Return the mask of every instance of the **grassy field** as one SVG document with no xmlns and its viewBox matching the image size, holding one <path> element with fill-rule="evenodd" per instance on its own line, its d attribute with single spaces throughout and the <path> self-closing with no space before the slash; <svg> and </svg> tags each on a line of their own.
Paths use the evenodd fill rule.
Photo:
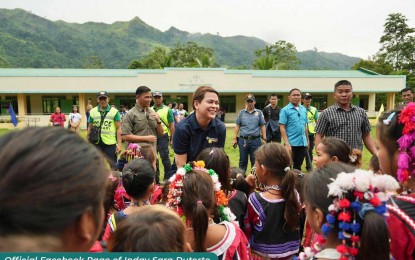
<svg viewBox="0 0 415 260">
<path fill-rule="evenodd" d="M 232 128 L 228 128 L 227 131 L 227 136 L 225 144 L 225 151 L 228 155 L 230 159 L 231 163 L 231 167 L 238 167 L 239 161 L 239 152 L 238 148 L 234 149 L 232 146 L 232 141 L 234 134 L 234 129 Z M 366 148 L 364 148 L 363 153 L 363 157 L 362 168 L 367 170 L 371 156 L 371 155 Z M 1 129 L 0 130 L 0 135 L 2 135 L 15 130 Z M 375 127 L 372 127 L 372 129 L 371 133 L 374 139 L 375 137 Z M 170 148 L 170 156 L 172 160 L 174 156 L 173 152 Z M 85 137 L 86 135 L 86 131 L 84 130 L 85 131 L 81 131 L 81 136 Z M 248 173 L 250 170 L 250 163 L 249 161 L 248 168 Z M 303 165 L 303 171 L 305 171 L 305 162 Z M 374 122 L 370 122 L 373 123 L 374 125 Z"/>
</svg>

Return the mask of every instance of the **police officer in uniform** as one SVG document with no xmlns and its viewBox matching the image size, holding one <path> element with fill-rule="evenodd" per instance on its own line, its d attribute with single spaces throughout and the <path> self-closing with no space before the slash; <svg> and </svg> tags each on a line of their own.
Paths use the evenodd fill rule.
<svg viewBox="0 0 415 260">
<path fill-rule="evenodd" d="M 250 158 L 252 168 L 255 163 L 255 158 L 254 154 L 256 150 L 262 143 L 266 141 L 266 135 L 265 122 L 264 117 L 262 111 L 254 107 L 256 102 L 253 94 L 248 94 L 245 99 L 246 109 L 241 110 L 236 121 L 236 126 L 234 131 L 235 137 L 234 135 L 233 143 L 234 147 L 239 146 L 240 159 L 239 160 L 239 168 L 245 173 L 247 169 L 248 161 L 248 155 Z"/>
</svg>

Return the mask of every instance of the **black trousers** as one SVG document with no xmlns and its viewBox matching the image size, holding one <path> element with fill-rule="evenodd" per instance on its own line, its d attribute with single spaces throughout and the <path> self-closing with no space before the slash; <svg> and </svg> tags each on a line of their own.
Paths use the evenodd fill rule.
<svg viewBox="0 0 415 260">
<path fill-rule="evenodd" d="M 307 154 L 307 147 L 301 146 L 291 146 L 292 150 L 293 168 L 301 171 L 301 167 Z"/>
</svg>

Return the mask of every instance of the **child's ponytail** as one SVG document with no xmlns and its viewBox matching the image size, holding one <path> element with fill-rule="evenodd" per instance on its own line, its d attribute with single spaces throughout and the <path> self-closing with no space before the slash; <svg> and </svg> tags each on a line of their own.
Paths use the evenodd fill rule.
<svg viewBox="0 0 415 260">
<path fill-rule="evenodd" d="M 195 245 L 194 251 L 197 252 L 206 252 L 205 242 L 207 230 L 208 228 L 208 220 L 209 218 L 207 210 L 203 204 L 202 200 L 197 200 L 194 207 L 193 208 L 193 215 L 192 224 L 194 236 Z"/>
<path fill-rule="evenodd" d="M 296 195 L 295 188 L 295 177 L 293 171 L 288 167 L 284 168 L 285 174 L 282 180 L 281 186 L 283 198 L 285 199 L 285 204 L 284 217 L 286 221 L 288 226 L 293 230 L 298 228 L 299 218 L 299 207 L 300 207 L 298 199 Z"/>
<path fill-rule="evenodd" d="M 368 259 L 389 260 L 390 256 L 389 233 L 387 225 L 385 221 L 384 216 L 380 215 L 375 211 L 368 211 L 365 215 L 362 230 L 360 235 L 361 237 L 359 250 L 358 259 Z"/>
</svg>

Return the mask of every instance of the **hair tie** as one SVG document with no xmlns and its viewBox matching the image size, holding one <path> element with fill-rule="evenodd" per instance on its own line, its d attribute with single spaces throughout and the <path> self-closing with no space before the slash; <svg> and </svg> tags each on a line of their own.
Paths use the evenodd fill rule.
<svg viewBox="0 0 415 260">
<path fill-rule="evenodd" d="M 392 120 L 396 113 L 397 112 L 394 112 L 390 114 L 387 119 L 383 120 L 383 124 L 385 125 L 389 125 L 391 120 Z"/>
<path fill-rule="evenodd" d="M 284 168 L 284 172 L 288 172 L 291 168 L 288 166 Z"/>
<path fill-rule="evenodd" d="M 364 220 L 366 213 L 370 211 L 375 211 L 375 207 L 370 203 L 365 203 L 361 205 L 363 206 L 362 207 L 360 211 L 359 210 L 359 215 L 362 220 Z"/>
<path fill-rule="evenodd" d="M 350 156 L 349 154 L 349 158 L 352 163 L 356 162 L 357 158 L 357 155 L 355 154 L 351 154 Z"/>
<path fill-rule="evenodd" d="M 196 205 L 202 204 L 203 206 L 203 202 L 201 200 L 197 200 L 196 203 Z"/>
</svg>

